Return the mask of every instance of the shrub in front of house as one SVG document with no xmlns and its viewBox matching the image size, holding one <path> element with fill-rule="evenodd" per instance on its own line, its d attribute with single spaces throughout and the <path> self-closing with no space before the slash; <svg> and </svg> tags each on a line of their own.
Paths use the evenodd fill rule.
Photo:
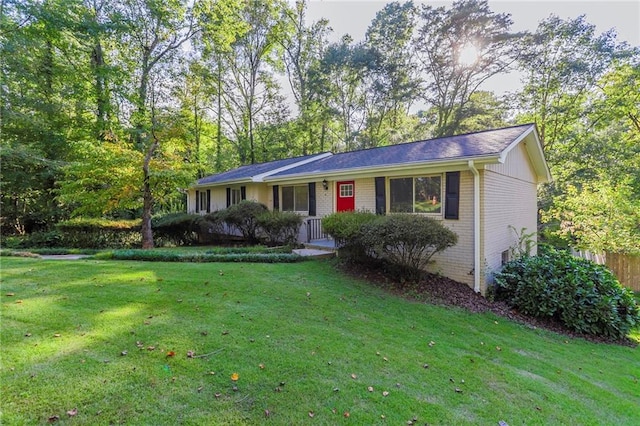
<svg viewBox="0 0 640 426">
<path fill-rule="evenodd" d="M 361 231 L 364 224 L 375 221 L 378 216 L 373 213 L 364 211 L 351 211 L 349 212 L 339 212 L 331 214 L 322 218 L 322 229 L 333 238 L 339 248 L 339 256 L 345 260 L 355 262 L 362 261 L 367 258 L 367 251 L 366 246 L 362 244 L 361 239 L 362 234 Z"/>
<path fill-rule="evenodd" d="M 257 243 L 259 240 L 259 228 L 258 217 L 268 211 L 267 207 L 263 204 L 253 201 L 244 200 L 238 203 L 218 212 L 222 220 L 230 226 L 238 230 L 246 241 L 250 243 Z"/>
<path fill-rule="evenodd" d="M 257 217 L 258 225 L 268 245 L 292 245 L 296 244 L 300 228 L 302 224 L 302 217 L 296 213 L 292 212 L 271 211 L 267 211 Z"/>
<path fill-rule="evenodd" d="M 394 214 L 394 215 L 379 217 L 374 221 L 364 224 L 361 230 L 360 242 L 369 249 L 376 258 L 383 259 L 396 268 L 401 278 L 409 280 L 418 280 L 435 254 L 457 244 L 457 234 L 435 219 L 413 214 Z"/>
<path fill-rule="evenodd" d="M 537 256 L 526 256 L 505 265 L 501 271 L 495 275 L 495 299 L 503 300 L 523 313 L 535 317 L 558 320 L 568 328 L 581 333 L 604 336 L 618 339 L 626 336 L 633 327 L 640 325 L 640 308 L 634 298 L 632 292 L 621 285 L 610 270 L 585 259 L 577 258 L 568 253 L 550 248 L 541 247 Z"/>
<path fill-rule="evenodd" d="M 66 247 L 85 248 L 130 247 L 136 247 L 141 245 L 140 220 L 111 220 L 99 218 L 77 218 L 57 223 L 56 228 L 62 235 L 62 239 L 61 244 Z"/>
<path fill-rule="evenodd" d="M 160 245 L 173 244 L 178 246 L 183 245 L 191 245 L 198 242 L 198 235 L 205 220 L 202 216 L 194 214 L 182 213 L 170 213 L 152 218 L 152 227 L 154 235 L 159 241 Z"/>
</svg>

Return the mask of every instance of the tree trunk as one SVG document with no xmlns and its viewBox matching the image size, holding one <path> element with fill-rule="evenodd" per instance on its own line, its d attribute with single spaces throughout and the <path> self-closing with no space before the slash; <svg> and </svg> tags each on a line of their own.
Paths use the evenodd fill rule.
<svg viewBox="0 0 640 426">
<path fill-rule="evenodd" d="M 143 206 L 141 232 L 142 236 L 142 249 L 149 249 L 154 248 L 154 241 L 151 223 L 154 201 L 150 181 L 149 167 L 152 158 L 160 143 L 154 133 L 153 138 L 153 142 L 150 146 L 146 154 L 143 165 Z"/>
</svg>

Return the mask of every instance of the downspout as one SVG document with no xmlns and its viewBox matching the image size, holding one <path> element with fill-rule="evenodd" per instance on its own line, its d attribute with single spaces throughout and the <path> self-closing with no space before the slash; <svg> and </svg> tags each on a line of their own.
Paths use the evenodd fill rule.
<svg viewBox="0 0 640 426">
<path fill-rule="evenodd" d="M 473 160 L 468 160 L 468 166 L 474 177 L 473 184 L 473 189 L 474 193 L 473 198 L 473 218 L 474 226 L 473 224 L 474 248 L 474 263 L 473 267 L 474 275 L 474 291 L 479 294 L 480 290 L 480 275 L 481 269 L 480 246 L 481 246 L 480 233 L 480 176 L 478 171 L 474 164 Z"/>
</svg>

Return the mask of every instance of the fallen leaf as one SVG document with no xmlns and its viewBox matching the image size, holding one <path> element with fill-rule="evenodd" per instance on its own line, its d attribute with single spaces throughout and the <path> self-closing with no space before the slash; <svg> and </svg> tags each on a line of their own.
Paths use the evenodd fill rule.
<svg viewBox="0 0 640 426">
<path fill-rule="evenodd" d="M 313 418 L 315 414 L 313 411 L 309 411 L 308 414 L 310 418 Z"/>
<path fill-rule="evenodd" d="M 193 358 L 195 355 L 195 351 L 190 350 L 188 351 L 187 352 L 187 358 Z"/>
<path fill-rule="evenodd" d="M 166 353 L 166 357 L 174 357 L 176 355 L 175 351 L 169 351 Z"/>
<path fill-rule="evenodd" d="M 276 387 L 274 390 L 274 392 L 281 392 L 281 388 L 280 387 Z"/>
<path fill-rule="evenodd" d="M 59 416 L 55 415 L 48 417 L 48 422 L 50 423 L 54 423 L 58 421 L 60 419 Z"/>
<path fill-rule="evenodd" d="M 388 362 L 388 358 L 387 357 L 383 357 L 383 360 L 387 362 Z"/>
<path fill-rule="evenodd" d="M 62 335 L 57 333 L 52 336 L 55 338 L 57 338 L 62 337 L 60 336 Z"/>
<path fill-rule="evenodd" d="M 389 394 L 389 392 L 387 391 L 383 391 L 382 394 L 384 397 L 388 396 Z"/>
<path fill-rule="evenodd" d="M 229 333 L 230 332 L 226 330 L 222 332 L 222 335 L 228 335 Z"/>
<path fill-rule="evenodd" d="M 387 417 L 383 414 L 379 417 L 381 417 L 381 419 L 385 419 Z"/>
<path fill-rule="evenodd" d="M 22 300 L 18 300 L 14 303 L 19 304 L 23 303 L 23 301 Z"/>
<path fill-rule="evenodd" d="M 9 297 L 15 296 L 15 293 L 6 293 L 6 296 Z"/>
<path fill-rule="evenodd" d="M 215 375 L 216 373 L 213 371 L 211 371 L 207 374 L 211 375 Z"/>
<path fill-rule="evenodd" d="M 373 392 L 374 390 L 375 389 L 371 386 L 370 386 L 366 389 L 370 392 Z"/>
<path fill-rule="evenodd" d="M 500 348 L 502 347 L 497 346 L 496 345 L 496 350 L 499 351 L 503 350 Z"/>
<path fill-rule="evenodd" d="M 215 398 L 219 398 L 221 397 L 221 393 L 216 393 L 214 394 Z"/>
<path fill-rule="evenodd" d="M 157 348 L 154 346 L 148 346 L 147 349 L 149 351 L 153 351 Z"/>
<path fill-rule="evenodd" d="M 199 393 L 203 390 L 203 386 L 199 386 L 197 389 L 198 394 Z"/>
<path fill-rule="evenodd" d="M 207 336 L 208 334 L 208 332 L 206 331 L 202 331 L 201 334 L 203 336 Z"/>
<path fill-rule="evenodd" d="M 455 392 L 458 393 L 463 393 L 463 391 L 461 389 L 457 388 L 455 388 Z"/>
<path fill-rule="evenodd" d="M 343 415 L 345 418 L 349 418 L 350 417 L 350 413 L 347 411 L 345 411 Z"/>
<path fill-rule="evenodd" d="M 265 367 L 265 365 L 261 363 L 260 365 L 259 363 L 259 368 L 262 369 L 266 368 Z"/>
<path fill-rule="evenodd" d="M 234 373 L 231 374 L 231 380 L 234 381 L 238 381 L 239 379 L 239 374 L 234 372 Z"/>
<path fill-rule="evenodd" d="M 425 364 L 424 363 L 423 368 L 428 369 L 429 368 L 429 364 Z"/>
<path fill-rule="evenodd" d="M 74 409 L 67 411 L 67 415 L 70 417 L 76 416 L 78 412 L 77 408 L 74 408 Z"/>
<path fill-rule="evenodd" d="M 355 374 L 351 374 L 351 378 L 353 379 L 357 379 L 357 375 Z"/>
<path fill-rule="evenodd" d="M 429 347 L 433 347 L 435 344 L 435 342 L 434 341 L 430 341 L 428 345 Z"/>
<path fill-rule="evenodd" d="M 27 337 L 31 337 L 33 335 L 31 333 L 27 333 L 23 336 Z"/>
<path fill-rule="evenodd" d="M 268 418 L 269 417 L 271 413 L 270 410 L 266 409 L 264 411 L 265 418 L 266 417 Z"/>
<path fill-rule="evenodd" d="M 125 356 L 129 353 L 125 350 L 121 352 L 120 354 L 121 356 Z"/>
</svg>

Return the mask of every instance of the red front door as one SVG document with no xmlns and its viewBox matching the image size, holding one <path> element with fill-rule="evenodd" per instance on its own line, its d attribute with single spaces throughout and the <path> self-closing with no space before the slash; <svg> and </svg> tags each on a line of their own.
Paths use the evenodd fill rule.
<svg viewBox="0 0 640 426">
<path fill-rule="evenodd" d="M 355 188 L 354 181 L 344 181 L 336 183 L 337 197 L 337 204 L 336 202 L 338 212 L 345 211 L 351 211 L 355 210 Z"/>
</svg>

